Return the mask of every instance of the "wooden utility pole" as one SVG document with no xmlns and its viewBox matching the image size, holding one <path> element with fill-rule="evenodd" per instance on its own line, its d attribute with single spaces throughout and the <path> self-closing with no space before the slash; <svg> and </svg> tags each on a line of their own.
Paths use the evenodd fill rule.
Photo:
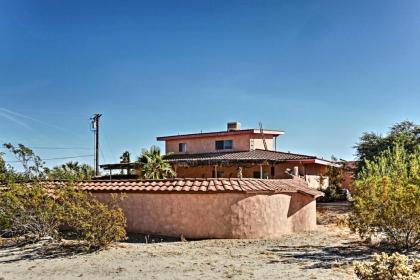
<svg viewBox="0 0 420 280">
<path fill-rule="evenodd" d="M 94 156 L 95 166 L 95 176 L 99 176 L 99 121 L 102 114 L 95 113 L 91 118 L 91 121 L 92 131 L 96 132 L 95 133 L 95 141 L 94 139 L 95 145 L 95 152 Z"/>
</svg>

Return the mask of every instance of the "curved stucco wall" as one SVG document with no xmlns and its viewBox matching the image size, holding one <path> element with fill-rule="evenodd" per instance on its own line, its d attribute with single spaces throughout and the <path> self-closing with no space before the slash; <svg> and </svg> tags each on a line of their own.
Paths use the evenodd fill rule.
<svg viewBox="0 0 420 280">
<path fill-rule="evenodd" d="M 276 194 L 272 195 L 229 193 L 206 194 L 148 193 L 128 193 L 126 198 L 121 204 L 127 219 L 127 231 L 132 232 L 173 236 L 183 235 L 188 238 L 276 238 L 285 233 L 314 230 L 316 225 L 315 201 L 312 197 L 300 194 Z M 106 201 L 109 197 L 109 193 L 94 193 L 99 200 Z"/>
</svg>

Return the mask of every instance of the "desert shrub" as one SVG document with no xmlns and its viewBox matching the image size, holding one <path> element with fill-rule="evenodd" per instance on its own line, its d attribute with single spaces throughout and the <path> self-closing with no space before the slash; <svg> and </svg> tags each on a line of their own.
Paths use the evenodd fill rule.
<svg viewBox="0 0 420 280">
<path fill-rule="evenodd" d="M 108 245 L 112 242 L 124 239 L 126 236 L 125 225 L 126 227 L 126 219 L 121 208 L 118 207 L 118 201 L 124 198 L 120 196 L 112 195 L 110 201 L 106 204 L 100 202 L 90 193 L 78 190 L 72 187 L 66 187 L 58 190 L 58 196 L 62 199 L 60 203 L 65 211 L 62 222 L 65 225 L 74 233 L 77 239 L 86 241 L 89 246 L 96 248 Z"/>
<path fill-rule="evenodd" d="M 346 195 L 343 191 L 343 189 L 334 185 L 330 185 L 324 189 L 318 189 L 324 193 L 324 196 L 320 197 L 317 201 L 322 202 L 330 202 L 341 201 L 345 201 L 347 200 L 347 196 Z"/>
<path fill-rule="evenodd" d="M 50 237 L 56 240 L 60 240 L 62 234 L 59 230 L 61 226 L 68 228 L 78 240 L 85 241 L 90 248 L 97 248 L 108 245 L 109 243 L 123 239 L 126 233 L 125 230 L 126 219 L 121 209 L 117 205 L 118 199 L 114 197 L 106 204 L 100 202 L 89 193 L 70 186 L 46 189 L 42 184 L 37 184 L 33 183 L 29 185 L 10 184 L 7 188 L 0 191 L 0 234 L 11 236 L 23 236 L 32 241 L 35 241 L 45 237 Z"/>
<path fill-rule="evenodd" d="M 326 173 L 322 176 L 320 176 L 320 191 L 324 192 L 324 196 L 320 197 L 317 201 L 324 202 L 343 201 L 347 200 L 346 194 L 343 192 L 344 190 L 342 187 L 344 179 L 344 172 L 345 174 L 344 164 L 339 162 L 333 155 L 331 161 L 340 165 L 336 166 L 328 166 Z M 325 188 L 323 188 L 326 179 L 328 179 L 328 186 Z"/>
<path fill-rule="evenodd" d="M 409 154 L 403 149 L 399 147 L 395 148 L 384 153 L 374 161 L 370 161 L 366 162 L 366 166 L 359 176 L 355 183 L 356 188 L 354 198 L 353 210 L 350 216 L 350 227 L 364 237 L 375 235 L 383 235 L 386 241 L 390 243 L 396 250 L 409 250 L 418 248 L 420 239 L 420 152 Z"/>
<path fill-rule="evenodd" d="M 420 279 L 420 261 L 415 260 L 413 264 L 409 265 L 407 256 L 396 253 L 389 255 L 384 253 L 380 254 L 375 254 L 373 257 L 373 262 L 355 262 L 355 272 L 358 278 L 362 280 L 375 280 L 379 279 L 384 280 L 416 280 Z"/>
<path fill-rule="evenodd" d="M 60 222 L 59 207 L 55 202 L 53 197 L 45 189 L 40 186 L 35 184 L 30 188 L 26 186 L 17 184 L 10 184 L 6 190 L 0 191 L 0 235 L 23 236 L 28 239 L 37 240 L 43 237 L 48 236 L 59 239 L 58 230 Z"/>
</svg>

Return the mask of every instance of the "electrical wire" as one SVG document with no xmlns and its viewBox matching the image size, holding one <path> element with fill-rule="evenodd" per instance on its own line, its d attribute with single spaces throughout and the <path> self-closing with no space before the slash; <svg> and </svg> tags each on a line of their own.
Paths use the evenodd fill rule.
<svg viewBox="0 0 420 280">
<path fill-rule="evenodd" d="M 32 149 L 36 149 L 53 150 L 91 150 L 91 148 L 83 147 L 34 147 L 30 146 L 28 148 Z M 6 149 L 8 148 L 2 147 L 0 147 L 0 149 Z"/>
<path fill-rule="evenodd" d="M 43 159 L 41 158 L 42 161 L 55 160 L 69 159 L 78 158 L 92 157 L 95 155 L 81 155 L 77 156 L 61 157 L 53 158 L 49 158 Z M 4 161 L 7 163 L 19 163 L 22 161 L 16 160 L 12 161 Z"/>
<path fill-rule="evenodd" d="M 106 158 L 100 146 L 99 149 L 101 156 L 105 162 L 107 162 Z"/>
</svg>

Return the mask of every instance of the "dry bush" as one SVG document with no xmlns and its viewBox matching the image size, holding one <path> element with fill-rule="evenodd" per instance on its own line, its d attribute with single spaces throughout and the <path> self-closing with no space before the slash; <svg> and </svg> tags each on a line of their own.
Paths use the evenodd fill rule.
<svg viewBox="0 0 420 280">
<path fill-rule="evenodd" d="M 373 262 L 355 262 L 355 272 L 358 278 L 362 280 L 379 280 L 377 279 L 386 280 L 416 280 L 420 279 L 420 260 L 415 260 L 413 264 L 409 265 L 407 256 L 396 253 L 389 255 L 384 253 L 380 254 L 375 254 L 373 257 Z"/>
<path fill-rule="evenodd" d="M 111 200 L 106 204 L 100 202 L 90 193 L 78 190 L 70 186 L 60 189 L 56 192 L 61 199 L 60 203 L 66 211 L 61 224 L 65 224 L 72 232 L 76 234 L 76 238 L 87 242 L 90 247 L 96 248 L 105 246 L 115 241 L 121 240 L 126 238 L 126 233 L 125 229 L 126 223 L 126 219 L 121 208 L 118 207 L 118 201 L 124 197 L 112 195 Z"/>
<path fill-rule="evenodd" d="M 42 238 L 49 237 L 56 241 L 61 239 L 63 235 L 59 230 L 62 225 L 66 226 L 78 240 L 83 241 L 87 244 L 89 248 L 97 248 L 105 246 L 112 242 L 120 240 L 125 238 L 126 234 L 125 230 L 126 220 L 121 208 L 117 206 L 118 199 L 115 197 L 107 204 L 102 203 L 97 200 L 89 193 L 77 189 L 71 186 L 53 189 L 46 189 L 40 185 L 34 183 L 29 185 L 10 184 L 7 189 L 0 191 L 0 236 L 24 237 L 29 241 L 37 241 Z"/>
<path fill-rule="evenodd" d="M 348 227 L 349 225 L 349 219 L 348 215 L 337 215 L 336 219 L 334 223 L 337 227 Z"/>
<path fill-rule="evenodd" d="M 24 185 L 10 184 L 7 190 L 0 191 L 0 234 L 3 236 L 19 236 L 24 237 L 29 240 L 36 241 L 44 237 L 48 236 L 59 240 L 58 228 L 60 223 L 60 213 L 59 206 L 55 203 L 54 199 L 45 189 L 38 185 L 34 185 L 30 188 Z"/>
</svg>

